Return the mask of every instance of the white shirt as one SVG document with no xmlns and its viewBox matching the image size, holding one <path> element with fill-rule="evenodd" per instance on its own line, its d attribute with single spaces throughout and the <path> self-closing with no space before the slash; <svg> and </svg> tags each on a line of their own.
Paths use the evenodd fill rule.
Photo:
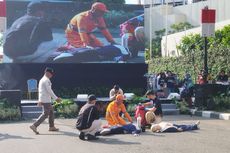
<svg viewBox="0 0 230 153">
<path fill-rule="evenodd" d="M 160 122 L 158 125 L 161 127 L 160 132 L 163 132 L 167 129 L 171 127 L 174 127 L 172 123 L 166 122 Z"/>
<path fill-rule="evenodd" d="M 47 76 L 44 75 L 39 82 L 38 92 L 39 94 L 39 102 L 48 103 L 52 103 L 51 99 L 52 97 L 55 101 L 58 98 L 54 93 L 51 87 L 52 85 L 51 81 L 50 80 Z"/>
<path fill-rule="evenodd" d="M 117 94 L 122 94 L 123 96 L 123 90 L 119 88 L 119 89 L 118 93 L 115 93 L 115 89 L 114 88 L 110 90 L 109 96 L 111 101 L 116 99 Z"/>
</svg>

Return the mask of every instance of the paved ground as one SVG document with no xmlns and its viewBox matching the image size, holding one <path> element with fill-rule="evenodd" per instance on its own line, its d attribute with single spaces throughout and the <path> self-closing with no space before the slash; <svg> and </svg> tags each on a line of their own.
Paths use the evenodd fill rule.
<svg viewBox="0 0 230 153">
<path fill-rule="evenodd" d="M 98 153 L 230 153 L 230 122 L 222 120 L 206 119 L 198 117 L 180 116 L 166 116 L 164 119 L 168 121 L 172 121 L 176 123 L 191 123 L 201 119 L 200 130 L 191 132 L 175 133 L 154 134 L 148 131 L 138 137 L 134 137 L 133 135 L 119 135 L 100 137 L 99 141 L 82 141 L 78 139 L 78 132 L 73 127 L 75 120 L 69 119 L 60 119 L 56 120 L 56 125 L 60 128 L 60 132 L 47 132 L 47 122 L 43 124 L 39 127 L 40 135 L 34 135 L 30 129 L 28 128 L 32 121 L 26 121 L 14 123 L 0 123 L 0 149 L 2 153 L 77 153 L 91 153 L 89 152 Z"/>
</svg>

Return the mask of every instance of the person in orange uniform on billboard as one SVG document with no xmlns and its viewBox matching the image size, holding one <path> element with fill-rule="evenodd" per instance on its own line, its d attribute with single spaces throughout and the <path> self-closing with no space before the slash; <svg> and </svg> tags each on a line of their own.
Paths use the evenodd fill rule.
<svg viewBox="0 0 230 153">
<path fill-rule="evenodd" d="M 100 2 L 97 2 L 92 5 L 91 10 L 86 11 L 78 14 L 73 17 L 70 22 L 67 26 L 66 33 L 67 40 L 69 45 L 71 45 L 77 48 L 84 47 L 89 47 L 91 48 L 104 46 L 102 42 L 96 38 L 96 36 L 92 34 L 92 32 L 96 27 L 100 30 L 107 40 L 109 42 L 112 44 L 116 44 L 112 36 L 106 27 L 105 20 L 104 22 L 103 15 L 107 12 L 108 12 L 107 8 L 105 4 Z"/>
<path fill-rule="evenodd" d="M 125 116 L 128 120 L 128 121 L 132 123 L 132 119 L 129 114 L 126 110 L 124 103 L 123 105 L 124 97 L 122 94 L 118 94 L 116 97 L 116 99 L 109 104 L 106 111 L 106 117 L 105 117 L 107 121 L 109 126 L 117 126 L 126 125 L 126 121 L 121 117 L 120 117 L 119 113 L 122 112 L 123 112 Z"/>
</svg>

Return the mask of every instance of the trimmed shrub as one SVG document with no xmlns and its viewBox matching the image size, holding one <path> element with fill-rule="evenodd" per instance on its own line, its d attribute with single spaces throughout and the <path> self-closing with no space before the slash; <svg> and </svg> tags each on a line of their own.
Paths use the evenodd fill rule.
<svg viewBox="0 0 230 153">
<path fill-rule="evenodd" d="M 55 107 L 57 117 L 72 118 L 76 117 L 78 113 L 78 108 L 77 104 L 74 103 L 72 99 L 65 99 L 60 103 L 55 102 L 54 105 L 54 109 Z"/>
<path fill-rule="evenodd" d="M 19 120 L 21 119 L 20 108 L 11 104 L 8 103 L 6 99 L 0 99 L 0 121 L 6 121 Z"/>
</svg>

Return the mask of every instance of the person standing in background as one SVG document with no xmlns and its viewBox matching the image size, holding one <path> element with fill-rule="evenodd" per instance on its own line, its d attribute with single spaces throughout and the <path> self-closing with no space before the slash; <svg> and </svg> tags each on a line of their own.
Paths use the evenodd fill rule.
<svg viewBox="0 0 230 153">
<path fill-rule="evenodd" d="M 120 94 L 124 95 L 123 94 L 123 90 L 118 86 L 120 85 L 114 85 L 114 86 L 110 91 L 109 96 L 111 101 L 115 100 L 117 95 Z"/>
</svg>

